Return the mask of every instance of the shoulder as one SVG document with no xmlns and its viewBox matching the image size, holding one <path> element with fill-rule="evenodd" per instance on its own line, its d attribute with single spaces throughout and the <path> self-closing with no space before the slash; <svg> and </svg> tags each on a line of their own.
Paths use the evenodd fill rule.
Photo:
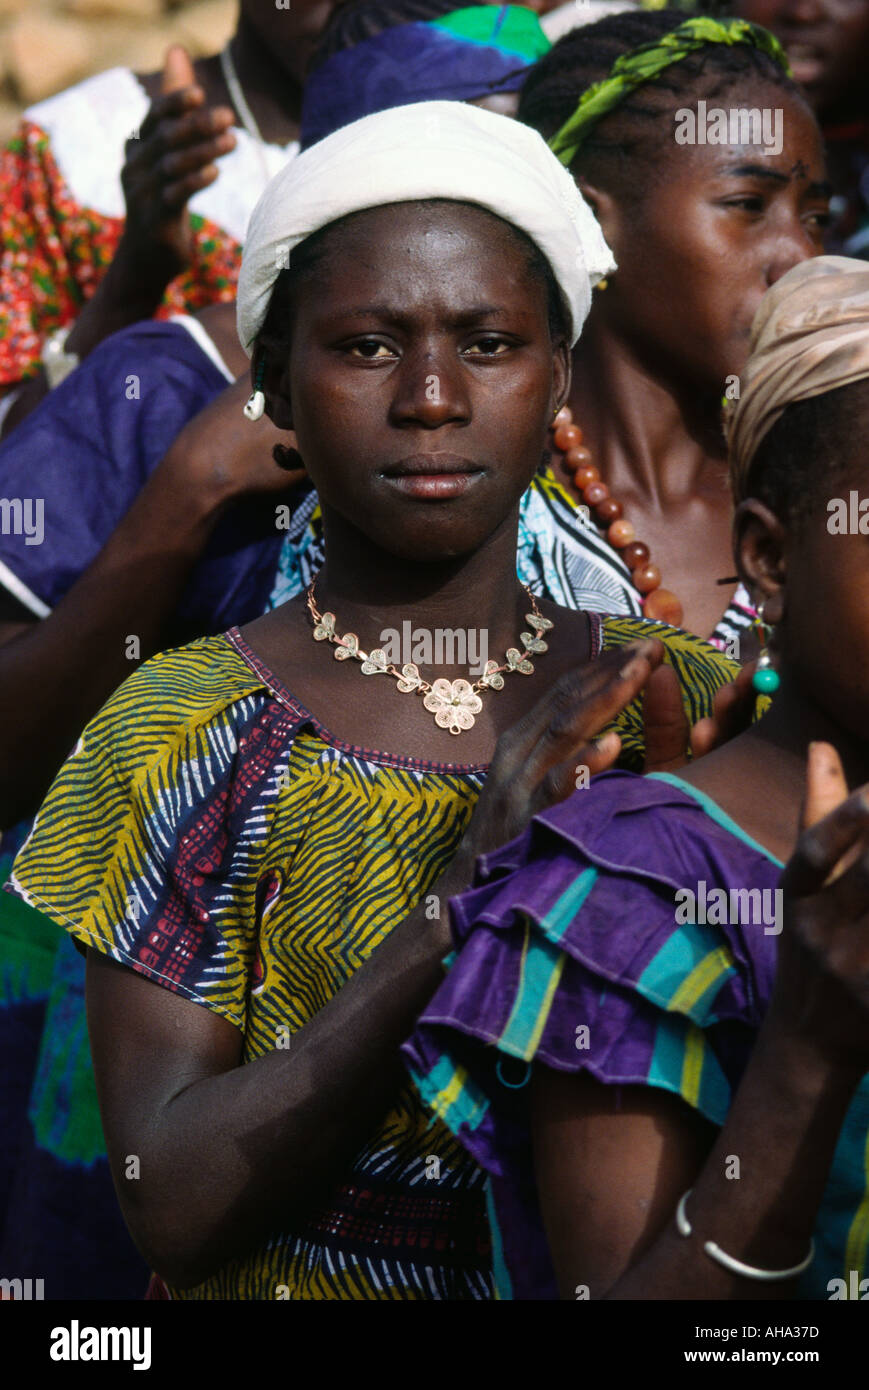
<svg viewBox="0 0 869 1390">
<path fill-rule="evenodd" d="M 223 635 L 200 639 L 183 647 L 161 653 L 146 661 L 121 685 L 86 728 L 76 751 L 81 757 L 108 759 L 122 781 L 211 727 L 227 729 L 251 713 L 255 702 L 265 694 L 264 684 Z"/>
<path fill-rule="evenodd" d="M 703 673 L 716 687 L 734 680 L 740 669 L 739 664 L 714 647 L 706 640 L 684 630 L 647 619 L 631 616 L 603 615 L 603 650 L 610 650 L 639 638 L 654 638 L 664 643 L 665 657 L 679 672 Z"/>
</svg>

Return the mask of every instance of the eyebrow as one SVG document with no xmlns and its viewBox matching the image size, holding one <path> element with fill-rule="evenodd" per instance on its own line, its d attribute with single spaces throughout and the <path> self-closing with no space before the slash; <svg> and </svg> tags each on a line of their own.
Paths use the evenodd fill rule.
<svg viewBox="0 0 869 1390">
<path fill-rule="evenodd" d="M 354 319 L 377 318 L 400 322 L 406 318 L 406 312 L 395 306 L 383 303 L 369 305 L 349 310 L 338 310 L 333 317 Z M 460 326 L 486 317 L 506 317 L 510 311 L 504 307 L 484 304 L 474 306 L 450 316 L 450 321 Z"/>
<path fill-rule="evenodd" d="M 748 177 L 762 179 L 780 186 L 784 186 L 791 183 L 792 175 L 771 169 L 767 166 L 753 163 L 735 165 L 725 168 L 721 171 L 724 176 L 733 177 Z M 831 183 L 824 181 L 815 181 L 808 185 L 807 192 L 810 196 L 830 198 L 834 191 Z"/>
</svg>

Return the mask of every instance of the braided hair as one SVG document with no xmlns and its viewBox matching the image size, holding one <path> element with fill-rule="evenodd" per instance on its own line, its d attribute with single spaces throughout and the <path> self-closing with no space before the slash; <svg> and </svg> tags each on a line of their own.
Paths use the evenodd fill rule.
<svg viewBox="0 0 869 1390">
<path fill-rule="evenodd" d="M 636 201 L 662 166 L 661 150 L 673 145 L 674 113 L 693 100 L 717 98 L 739 80 L 753 79 L 779 88 L 782 92 L 805 103 L 799 88 L 778 64 L 764 52 L 748 44 L 712 44 L 670 65 L 653 80 L 637 88 L 592 128 L 570 165 L 571 172 L 627 201 Z M 579 97 L 590 86 L 607 77 L 616 59 L 676 29 L 686 18 L 679 10 L 622 12 L 567 33 L 532 68 L 520 94 L 518 119 L 550 140 L 575 111 Z"/>
</svg>

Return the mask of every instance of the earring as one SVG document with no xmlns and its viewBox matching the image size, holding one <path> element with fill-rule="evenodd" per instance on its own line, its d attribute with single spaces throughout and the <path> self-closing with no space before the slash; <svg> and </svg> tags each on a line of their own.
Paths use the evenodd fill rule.
<svg viewBox="0 0 869 1390">
<path fill-rule="evenodd" d="M 758 658 L 755 672 L 752 678 L 752 687 L 759 693 L 771 695 L 777 691 L 780 685 L 780 675 L 772 668 L 772 660 L 769 650 L 769 641 L 774 628 L 765 622 L 763 604 L 758 610 L 756 621 L 760 630 L 761 650 Z"/>
<path fill-rule="evenodd" d="M 272 451 L 272 457 L 278 466 L 288 471 L 305 471 L 304 463 L 301 455 L 298 450 L 290 446 L 276 444 Z"/>
<path fill-rule="evenodd" d="M 249 420 L 256 421 L 260 419 L 264 413 L 265 407 L 265 397 L 261 388 L 265 369 L 265 359 L 263 355 L 258 365 L 255 381 L 255 389 L 248 399 L 243 409 L 244 416 Z"/>
<path fill-rule="evenodd" d="M 594 287 L 594 289 L 602 292 L 606 290 L 608 287 L 609 282 L 607 278 L 603 278 L 598 281 Z"/>
</svg>

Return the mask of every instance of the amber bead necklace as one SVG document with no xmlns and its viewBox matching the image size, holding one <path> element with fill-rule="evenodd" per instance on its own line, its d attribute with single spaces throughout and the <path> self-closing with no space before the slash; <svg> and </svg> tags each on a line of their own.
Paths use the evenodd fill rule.
<svg viewBox="0 0 869 1390">
<path fill-rule="evenodd" d="M 556 414 L 551 425 L 554 447 L 563 454 L 565 466 L 586 505 L 603 530 L 608 543 L 620 554 L 631 574 L 633 585 L 642 597 L 644 617 L 679 627 L 683 624 L 683 606 L 674 592 L 661 587 L 661 570 L 652 561 L 649 547 L 637 538 L 633 524 L 623 516 L 623 505 L 612 496 L 593 463 L 591 451 L 583 444 L 582 429 L 574 423 L 572 411 L 565 405 Z"/>
</svg>

